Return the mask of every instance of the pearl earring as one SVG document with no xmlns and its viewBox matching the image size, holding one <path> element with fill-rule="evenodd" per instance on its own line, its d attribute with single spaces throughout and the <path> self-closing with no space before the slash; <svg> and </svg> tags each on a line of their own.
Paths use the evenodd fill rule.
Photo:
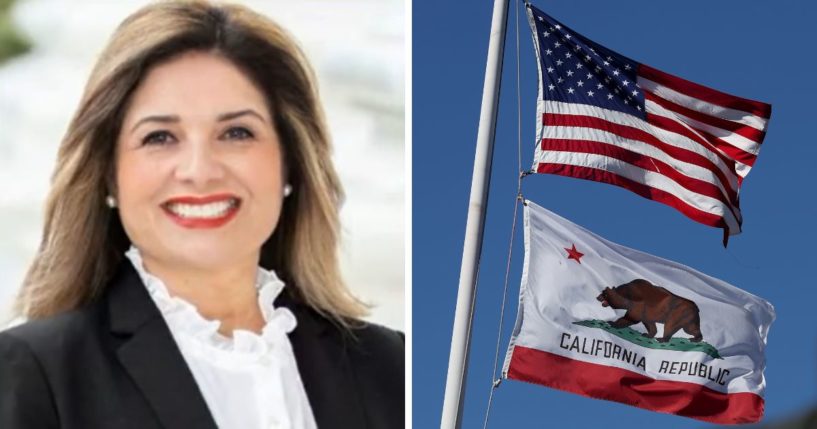
<svg viewBox="0 0 817 429">
<path fill-rule="evenodd" d="M 286 184 L 283 189 L 283 193 L 284 197 L 288 197 L 292 193 L 293 189 L 291 184 Z"/>
<path fill-rule="evenodd" d="M 115 198 L 113 196 L 109 195 L 108 195 L 105 200 L 106 204 L 109 208 L 116 208 L 117 204 L 117 202 Z"/>
</svg>

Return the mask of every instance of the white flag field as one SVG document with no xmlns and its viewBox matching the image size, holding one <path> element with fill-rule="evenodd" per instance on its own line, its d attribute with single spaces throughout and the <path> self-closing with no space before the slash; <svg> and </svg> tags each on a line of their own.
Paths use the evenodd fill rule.
<svg viewBox="0 0 817 429">
<path fill-rule="evenodd" d="M 524 209 L 525 232 L 525 255 L 518 314 L 503 368 L 503 377 L 547 386 L 591 397 L 619 402 L 656 411 L 675 414 L 716 423 L 747 423 L 759 421 L 763 415 L 765 382 L 764 375 L 766 337 L 776 313 L 770 303 L 733 286 L 680 264 L 613 243 L 528 201 Z"/>
</svg>

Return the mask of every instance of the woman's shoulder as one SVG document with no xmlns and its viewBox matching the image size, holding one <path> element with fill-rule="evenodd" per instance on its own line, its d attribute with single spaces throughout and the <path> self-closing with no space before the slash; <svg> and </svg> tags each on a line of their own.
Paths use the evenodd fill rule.
<svg viewBox="0 0 817 429">
<path fill-rule="evenodd" d="M 282 294 L 276 303 L 293 311 L 297 321 L 297 328 L 289 335 L 296 349 L 307 350 L 311 345 L 323 344 L 320 348 L 344 353 L 353 364 L 364 364 L 374 370 L 380 369 L 386 371 L 403 371 L 405 356 L 405 337 L 402 332 L 374 323 L 358 319 L 346 319 L 342 322 L 324 312 L 319 311 L 307 305 L 297 298 L 287 294 Z"/>
<path fill-rule="evenodd" d="M 49 352 L 46 347 L 40 347 L 48 343 L 43 339 L 50 336 L 48 332 L 52 331 L 56 325 L 39 321 L 25 323 L 0 332 L 0 427 L 9 428 L 58 427 L 58 414 L 55 407 L 51 389 L 42 362 Z"/>
<path fill-rule="evenodd" d="M 351 338 L 352 343 L 356 344 L 361 351 L 368 353 L 403 359 L 405 351 L 405 338 L 404 333 L 378 324 L 362 321 L 355 321 L 355 323 L 350 325 L 348 334 Z"/>
<path fill-rule="evenodd" d="M 405 350 L 405 338 L 404 333 L 382 325 L 358 319 L 346 319 L 342 322 L 327 314 L 310 307 L 297 298 L 282 295 L 276 303 L 293 311 L 298 324 L 296 336 L 314 336 L 321 337 L 326 335 L 342 345 L 345 350 L 358 354 L 390 357 L 403 359 Z"/>
<path fill-rule="evenodd" d="M 350 386 L 354 386 L 348 393 L 354 392 L 367 407 L 369 416 L 373 421 L 390 422 L 382 427 L 393 427 L 398 422 L 403 422 L 405 386 L 405 338 L 402 332 L 374 323 L 357 320 L 350 320 L 344 325 L 326 318 L 321 318 L 327 327 L 321 341 L 324 345 L 320 349 L 330 354 L 335 362 L 331 367 L 336 369 L 345 368 L 352 377 Z"/>
<path fill-rule="evenodd" d="M 5 330 L 0 331 L 0 348 L 20 347 L 24 346 L 31 352 L 39 356 L 52 356 L 63 353 L 87 341 L 89 337 L 95 335 L 98 331 L 99 323 L 98 312 L 95 305 L 89 305 L 84 307 L 43 318 L 31 320 L 17 320 Z"/>
<path fill-rule="evenodd" d="M 368 374 L 375 377 L 386 377 L 391 378 L 398 373 L 403 373 L 405 368 L 405 337 L 404 333 L 382 325 L 357 319 L 347 320 L 342 324 L 335 320 L 312 311 L 311 316 L 317 319 L 317 324 L 324 328 L 317 331 L 324 333 L 325 337 L 347 356 L 349 363 L 356 367 L 361 368 Z M 305 325 L 314 324 L 315 320 L 306 320 L 299 318 L 299 324 L 303 321 Z"/>
<path fill-rule="evenodd" d="M 154 307 L 147 293 L 141 285 L 138 275 L 129 262 L 123 261 L 116 272 L 103 289 L 102 293 L 73 309 L 63 311 L 47 317 L 32 319 L 0 332 L 0 340 L 13 339 L 26 343 L 37 352 L 42 350 L 68 352 L 76 351 L 78 347 L 98 349 L 109 341 L 119 342 L 117 326 L 131 322 L 135 323 L 158 316 L 159 312 Z"/>
</svg>

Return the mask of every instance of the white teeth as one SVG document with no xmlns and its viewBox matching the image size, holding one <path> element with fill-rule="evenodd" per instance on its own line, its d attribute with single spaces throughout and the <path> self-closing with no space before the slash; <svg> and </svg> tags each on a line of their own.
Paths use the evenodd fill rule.
<svg viewBox="0 0 817 429">
<path fill-rule="evenodd" d="M 181 217 L 188 218 L 216 218 L 224 216 L 230 209 L 237 205 L 237 201 L 233 199 L 205 204 L 193 204 L 173 203 L 167 204 L 167 208 L 175 214 Z"/>
</svg>

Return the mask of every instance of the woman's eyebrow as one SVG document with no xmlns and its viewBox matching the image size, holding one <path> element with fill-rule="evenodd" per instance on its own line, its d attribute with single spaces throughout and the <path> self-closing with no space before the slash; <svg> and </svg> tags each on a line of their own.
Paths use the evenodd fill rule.
<svg viewBox="0 0 817 429">
<path fill-rule="evenodd" d="M 247 115 L 254 116 L 263 122 L 267 122 L 265 118 L 253 109 L 247 109 L 233 112 L 229 112 L 218 115 L 217 120 L 219 122 L 231 120 L 239 117 Z"/>
<path fill-rule="evenodd" d="M 150 122 L 167 123 L 176 123 L 180 122 L 180 117 L 177 115 L 150 115 L 152 116 L 147 116 L 139 120 L 131 129 L 131 133 L 144 123 Z M 230 112 L 219 114 L 216 118 L 218 122 L 228 121 L 246 115 L 254 116 L 263 122 L 267 122 L 264 117 L 253 109 L 246 109 L 238 111 Z"/>
<path fill-rule="evenodd" d="M 137 129 L 141 124 L 148 122 L 171 123 L 177 123 L 180 121 L 180 117 L 177 115 L 153 115 L 142 118 L 131 128 L 131 133 Z"/>
</svg>

